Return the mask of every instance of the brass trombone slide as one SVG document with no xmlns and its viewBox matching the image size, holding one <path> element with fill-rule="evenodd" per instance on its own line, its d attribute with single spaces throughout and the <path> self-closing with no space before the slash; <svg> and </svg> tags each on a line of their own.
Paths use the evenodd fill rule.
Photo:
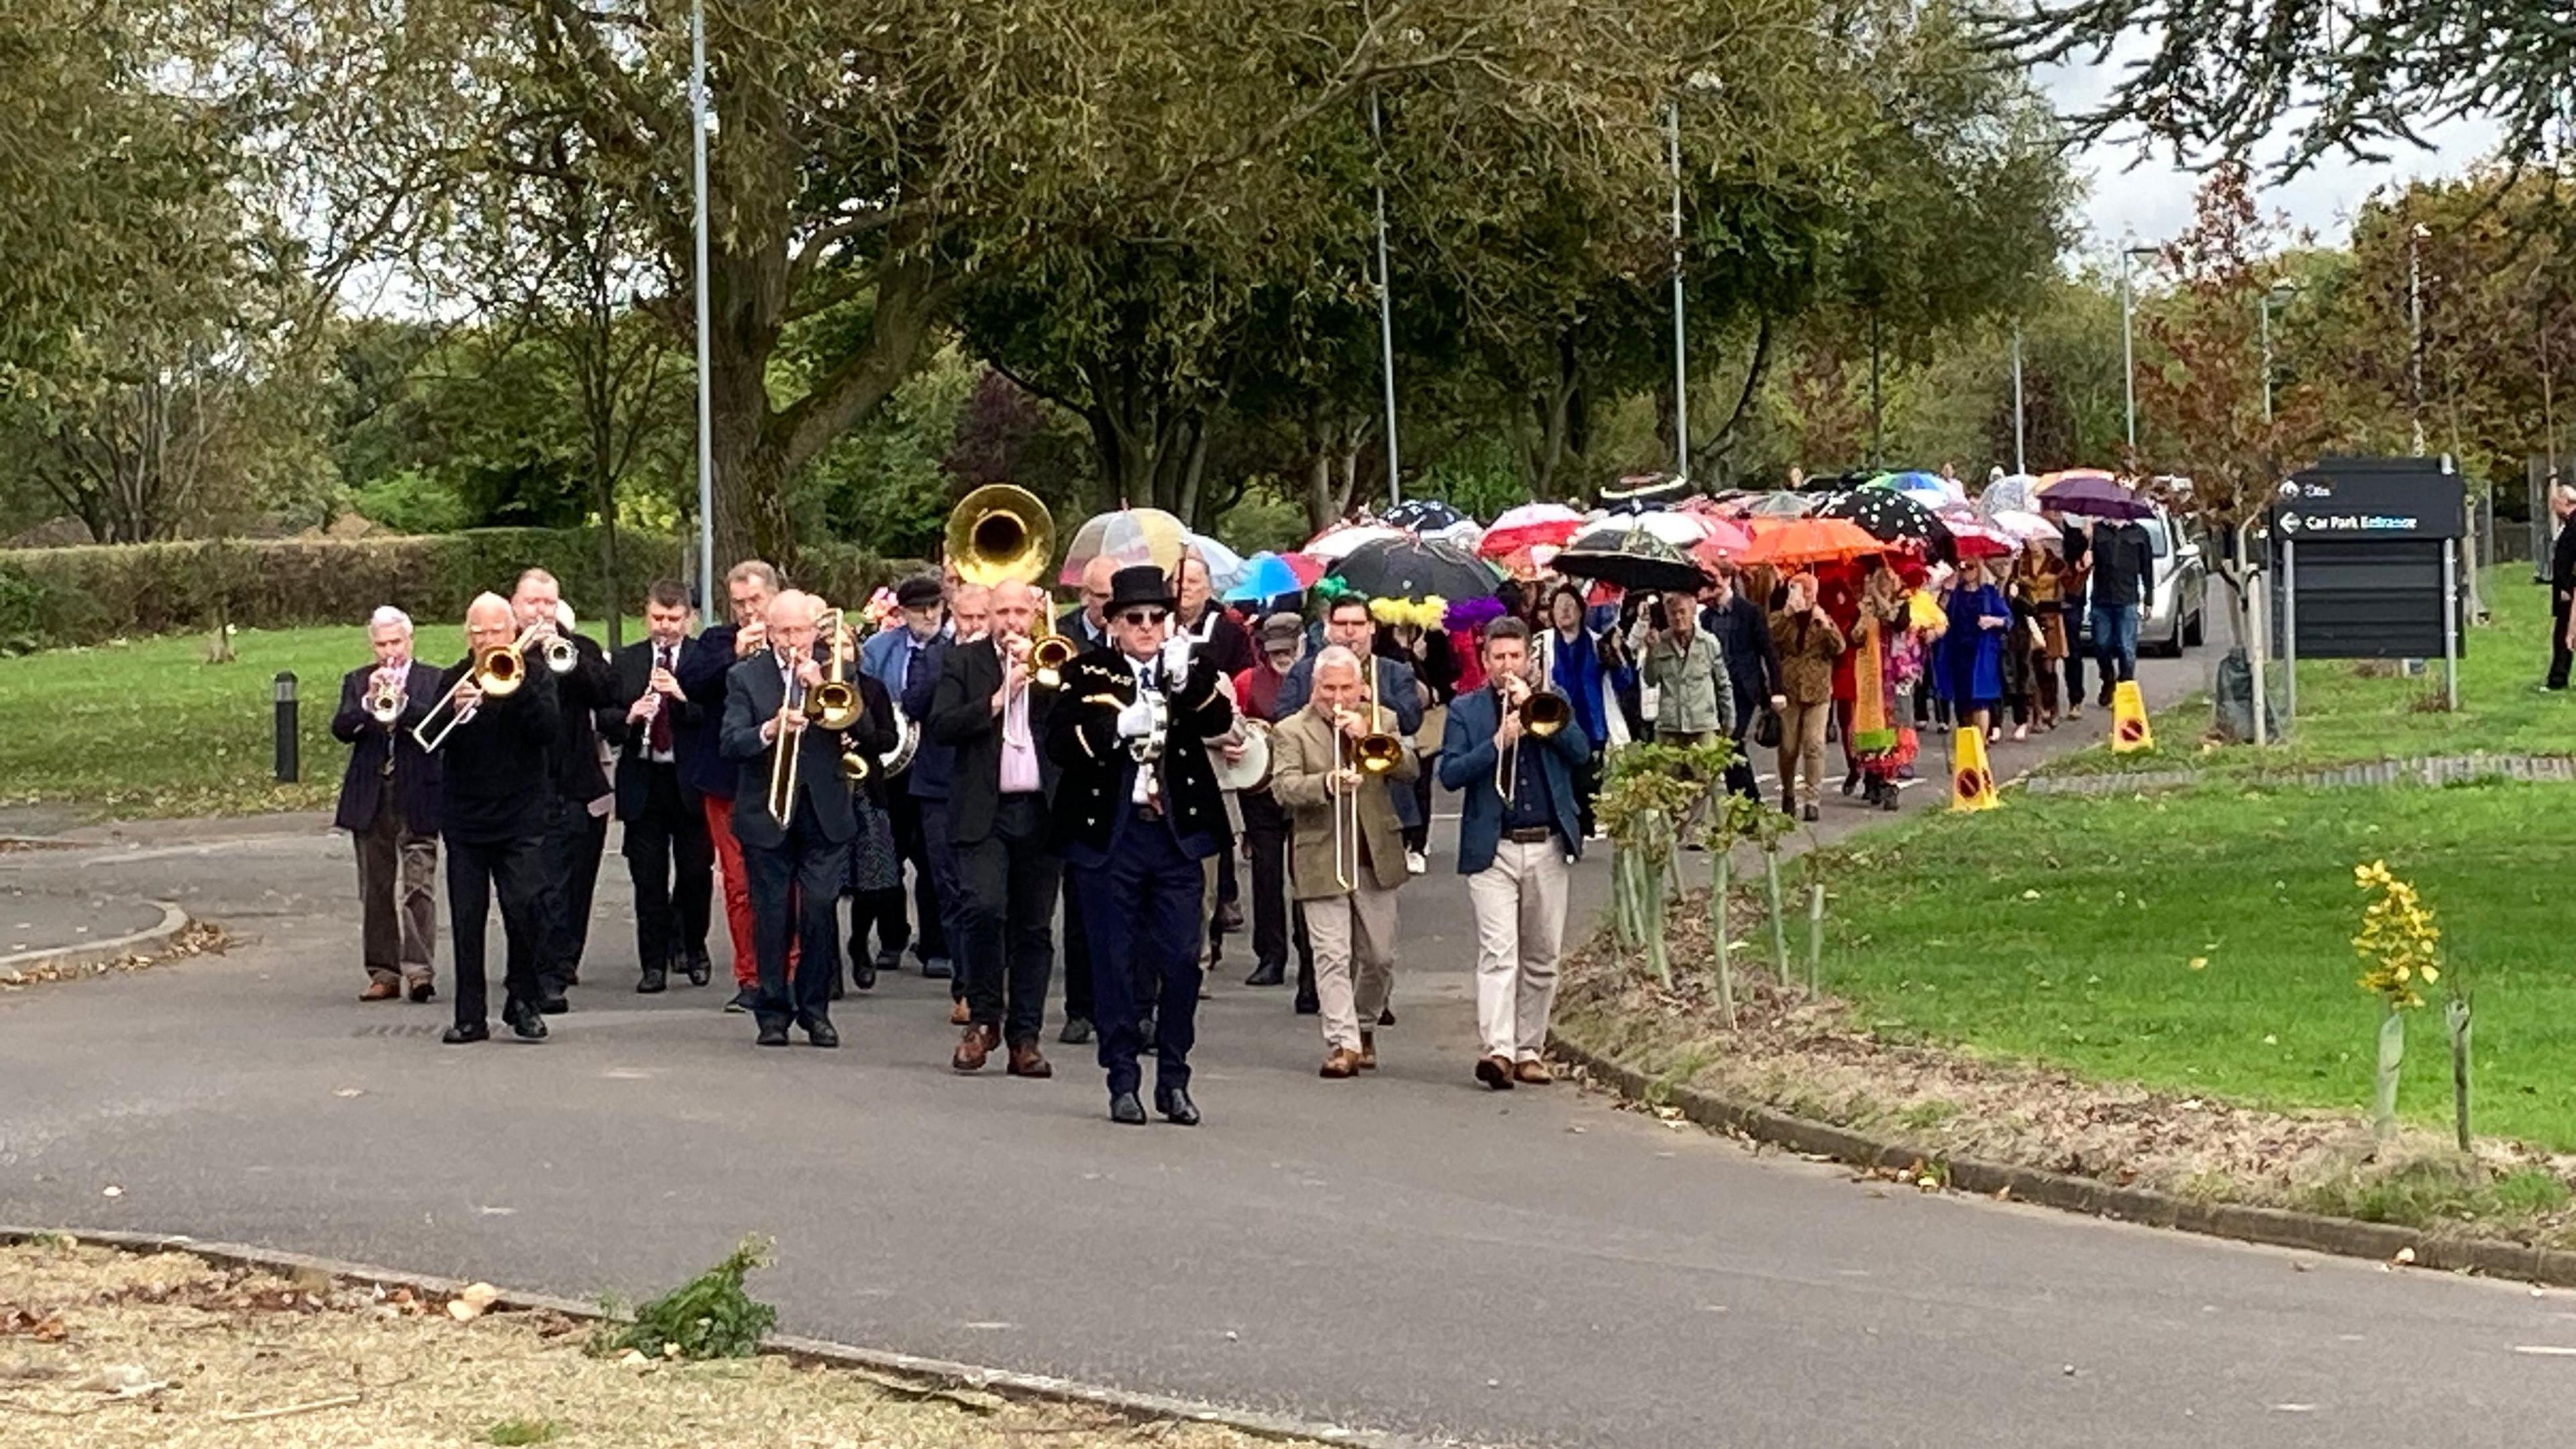
<svg viewBox="0 0 2576 1449">
<path fill-rule="evenodd" d="M 474 704 L 457 705 L 457 697 L 469 682 L 484 696 L 503 699 L 516 692 L 525 681 L 526 665 L 523 652 L 543 638 L 543 625 L 526 627 L 509 646 L 492 646 L 476 652 L 470 667 L 414 728 L 414 738 L 426 752 L 436 753 L 453 731 L 476 713 Z M 442 712 L 448 717 L 441 723 Z"/>
</svg>

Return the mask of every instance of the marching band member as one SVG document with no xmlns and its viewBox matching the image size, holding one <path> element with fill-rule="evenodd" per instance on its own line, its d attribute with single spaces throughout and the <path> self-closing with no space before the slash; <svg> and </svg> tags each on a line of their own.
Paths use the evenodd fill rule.
<svg viewBox="0 0 2576 1449">
<path fill-rule="evenodd" d="M 753 1008 L 760 1046 L 787 1046 L 790 1022 L 802 1028 L 815 1048 L 836 1048 L 840 1041 L 829 1016 L 830 991 L 839 974 L 837 904 L 846 868 L 846 850 L 858 827 L 841 759 L 846 748 L 874 757 L 890 744 L 886 696 L 861 678 L 861 721 L 845 736 L 813 727 L 803 710 L 785 708 L 827 678 L 815 654 L 818 600 L 790 589 L 772 600 L 764 625 L 768 651 L 743 658 L 729 676 L 720 747 L 739 767 L 732 811 L 733 830 L 743 846 L 752 902 L 759 985 Z M 770 814 L 770 789 L 779 750 L 796 751 L 795 788 L 782 819 Z M 791 986 L 789 948 L 792 935 L 799 951 Z"/>
<path fill-rule="evenodd" d="M 1429 700 L 1428 694 L 1408 663 L 1376 652 L 1377 627 L 1366 600 L 1355 595 L 1342 595 L 1327 602 L 1324 623 L 1324 644 L 1343 646 L 1375 672 L 1375 696 L 1382 706 L 1395 711 L 1399 733 L 1410 739 L 1420 736 Z M 1310 656 L 1293 667 L 1280 692 L 1277 707 L 1283 719 L 1307 704 L 1316 656 Z M 1406 791 L 1395 798 L 1398 818 L 1408 831 L 1424 823 L 1415 795 Z M 1363 692 L 1368 693 L 1371 681 L 1363 678 Z"/>
<path fill-rule="evenodd" d="M 766 610 L 781 587 L 776 569 L 763 560 L 744 560 L 725 576 L 730 622 L 702 630 L 695 649 L 683 649 L 675 675 L 682 692 L 699 706 L 696 720 L 678 719 L 675 739 L 683 780 L 699 796 L 724 899 L 736 992 L 723 1008 L 728 1012 L 748 1012 L 757 996 L 757 956 L 745 860 L 730 821 L 739 769 L 721 753 L 720 737 L 730 673 L 738 662 L 766 649 Z"/>
<path fill-rule="evenodd" d="M 1576 775 L 1592 748 L 1570 706 L 1546 734 L 1525 728 L 1523 706 L 1546 682 L 1530 672 L 1528 625 L 1507 616 L 1487 626 L 1482 651 L 1489 687 L 1456 698 L 1450 707 L 1438 772 L 1443 785 L 1462 796 L 1457 869 L 1466 877 L 1478 935 L 1476 990 L 1482 1053 L 1474 1070 L 1479 1081 L 1496 1090 L 1552 1080 L 1541 1057 L 1556 986 L 1571 864 L 1581 850 Z"/>
<path fill-rule="evenodd" d="M 953 956 L 945 921 L 954 896 L 954 858 L 944 830 L 932 832 L 930 803 L 945 798 L 949 751 L 924 738 L 909 769 L 888 784 L 887 795 L 898 851 L 913 868 L 915 914 L 911 942 L 923 976 L 935 979 L 953 977 Z M 903 626 L 874 635 L 862 650 L 862 672 L 876 679 L 917 726 L 924 717 L 946 655 L 946 590 L 937 578 L 924 575 L 903 580 L 896 588 Z M 903 942 L 883 936 L 873 964 L 877 970 L 895 970 Z"/>
<path fill-rule="evenodd" d="M 1293 911 L 1287 888 L 1288 818 L 1265 781 L 1240 793 L 1253 900 L 1251 909 L 1254 968 L 1244 984 L 1257 987 L 1283 985 L 1292 936 L 1299 957 L 1301 981 L 1311 983 L 1313 976 L 1312 948 L 1301 916 Z M 1277 721 L 1279 693 L 1303 652 L 1303 623 L 1293 612 L 1269 615 L 1259 630 L 1261 661 L 1235 677 L 1235 691 L 1239 711 L 1246 719 L 1266 725 Z"/>
<path fill-rule="evenodd" d="M 1118 570 L 1106 609 L 1115 646 L 1082 654 L 1065 669 L 1062 697 L 1048 721 L 1047 752 L 1061 770 L 1055 813 L 1073 891 L 1087 900 L 1083 918 L 1093 962 L 1132 964 L 1159 982 L 1155 1105 L 1175 1125 L 1196 1125 L 1201 1114 L 1187 1091 L 1200 973 L 1202 862 L 1229 845 L 1207 742 L 1226 733 L 1233 720 L 1209 660 L 1192 657 L 1186 640 L 1165 641 L 1175 599 L 1166 575 L 1149 565 Z M 1133 1126 L 1148 1120 L 1138 1097 L 1140 1036 L 1128 972 L 1107 968 L 1093 977 L 1101 1065 L 1106 1073 L 1112 1121 Z"/>
<path fill-rule="evenodd" d="M 1095 1011 L 1087 933 L 1083 924 L 1079 893 L 1065 893 L 1062 898 L 1064 939 L 1063 966 L 1065 1022 L 1058 1039 L 1068 1045 L 1079 1045 L 1093 1040 Z M 1106 608 L 1118 562 L 1105 552 L 1088 559 L 1079 578 L 1080 605 L 1058 618 L 1056 632 L 1072 641 L 1079 651 L 1114 647 Z"/>
<path fill-rule="evenodd" d="M 558 582 L 547 570 L 532 568 L 521 574 L 510 601 L 520 629 L 567 639 L 575 648 L 575 666 L 557 680 L 558 732 L 551 760 L 552 791 L 542 853 L 540 1009 L 550 1015 L 568 1010 L 565 988 L 578 982 L 611 801 L 599 749 L 600 729 L 623 713 L 627 702 L 614 698 L 614 677 L 599 643 L 567 627 Z"/>
<path fill-rule="evenodd" d="M 1346 647 L 1331 644 L 1315 657 L 1309 705 L 1273 727 L 1271 794 L 1290 812 L 1294 835 L 1290 868 L 1313 948 L 1323 1031 L 1328 1050 L 1319 1075 L 1340 1079 L 1377 1067 L 1373 1029 L 1392 989 L 1398 889 L 1410 877 L 1390 784 L 1410 785 L 1419 768 L 1412 736 L 1396 733 L 1394 711 L 1371 704 L 1362 685 L 1362 661 Z M 1355 752 L 1372 737 L 1394 753 L 1380 769 L 1363 769 Z"/>
<path fill-rule="evenodd" d="M 711 647 L 686 637 L 691 608 L 685 587 L 665 579 L 650 585 L 645 606 L 646 638 L 623 648 L 614 658 L 614 695 L 632 701 L 605 733 L 619 750 L 614 780 L 615 814 L 624 826 L 622 847 L 634 889 L 636 936 L 641 967 L 638 993 L 661 993 L 673 968 L 684 971 L 692 985 L 706 986 L 712 973 L 707 951 L 713 858 L 702 800 L 680 772 L 678 742 L 681 728 L 702 729 L 705 709 L 678 682 L 683 658 Z"/>
<path fill-rule="evenodd" d="M 376 662 L 345 674 L 331 729 L 335 738 L 353 747 L 340 790 L 334 826 L 350 833 L 355 850 L 362 907 L 362 958 L 369 980 L 362 1001 L 395 1000 L 407 986 L 414 1003 L 433 999 L 440 775 L 438 762 L 412 734 L 440 697 L 438 669 L 413 659 L 413 622 L 401 610 L 386 606 L 373 611 L 367 631 Z"/>
<path fill-rule="evenodd" d="M 541 661 L 520 657 L 516 689 L 490 695 L 476 682 L 485 651 L 507 651 L 519 632 L 511 602 L 486 592 L 470 603 L 465 619 L 468 656 L 443 674 L 431 699 L 448 701 L 441 715 L 454 721 L 441 746 L 441 823 L 447 849 L 446 872 L 456 980 L 455 1021 L 441 1039 L 451 1045 L 488 1039 L 485 923 L 493 895 L 498 895 L 506 946 L 503 1020 L 521 1039 L 543 1039 L 548 1033 L 539 1011 L 542 880 L 540 855 L 551 798 L 552 751 L 559 732 L 556 681 Z"/>
<path fill-rule="evenodd" d="M 1009 1075 L 1038 1078 L 1052 1075 L 1038 1044 L 1053 964 L 1052 931 L 1062 865 L 1053 841 L 1046 803 L 1057 772 L 1042 748 L 1060 690 L 1035 686 L 1029 662 L 1036 611 L 1045 603 L 1032 585 L 1004 581 L 990 589 L 992 630 L 949 651 L 925 727 L 930 738 L 954 750 L 946 819 L 958 866 L 956 967 L 971 1015 L 951 1062 L 958 1072 L 978 1071 L 995 1048 L 1006 1048 Z"/>
<path fill-rule="evenodd" d="M 971 1020 L 963 979 L 956 971 L 960 902 L 957 859 L 948 817 L 955 751 L 931 738 L 925 728 L 910 775 L 910 792 L 919 814 L 924 852 L 931 864 L 938 918 L 949 958 L 923 964 L 924 976 L 949 979 L 951 1002 L 950 1025 L 964 1027 Z M 939 680 L 944 676 L 949 658 L 959 646 L 983 638 L 991 624 L 991 591 L 986 585 L 945 585 L 948 616 L 945 633 L 933 638 L 918 657 L 897 699 L 910 719 L 926 721 L 934 705 Z"/>
</svg>

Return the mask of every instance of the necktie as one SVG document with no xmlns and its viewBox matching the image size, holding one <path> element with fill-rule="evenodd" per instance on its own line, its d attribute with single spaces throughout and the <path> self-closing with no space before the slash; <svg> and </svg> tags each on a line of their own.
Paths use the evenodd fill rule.
<svg viewBox="0 0 2576 1449">
<path fill-rule="evenodd" d="M 673 741 L 670 713 L 671 701 L 666 697 L 661 700 L 651 719 L 648 734 L 648 749 L 656 757 L 672 753 Z M 654 665 L 657 670 L 670 670 L 671 662 L 664 647 L 657 645 L 654 650 Z"/>
</svg>

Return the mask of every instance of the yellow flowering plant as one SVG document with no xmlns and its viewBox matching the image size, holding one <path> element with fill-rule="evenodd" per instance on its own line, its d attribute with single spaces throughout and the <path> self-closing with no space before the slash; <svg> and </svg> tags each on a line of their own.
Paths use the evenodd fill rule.
<svg viewBox="0 0 2576 1449">
<path fill-rule="evenodd" d="M 2355 886 L 2370 896 L 2351 945 L 2366 967 L 2357 984 L 2382 1002 L 2385 1012 L 2379 1028 L 2373 1133 L 2383 1144 L 2394 1134 L 2397 1085 L 2404 1055 L 2404 1013 L 2425 1003 L 2420 989 L 2442 981 L 2441 932 L 2432 908 L 2422 902 L 2413 884 L 2392 874 L 2383 860 L 2354 866 Z M 2455 1136 L 2462 1152 L 2470 1151 L 2469 1102 L 2470 1008 L 2454 976 L 2445 1011 L 2454 1067 Z"/>
</svg>

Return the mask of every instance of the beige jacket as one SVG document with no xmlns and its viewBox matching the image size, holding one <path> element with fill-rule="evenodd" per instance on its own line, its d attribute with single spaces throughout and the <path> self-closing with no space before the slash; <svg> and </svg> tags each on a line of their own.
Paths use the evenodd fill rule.
<svg viewBox="0 0 2576 1449">
<path fill-rule="evenodd" d="M 1271 788 L 1274 799 L 1291 815 L 1290 867 L 1294 899 L 1323 899 L 1349 894 L 1337 881 L 1334 812 L 1347 807 L 1328 791 L 1328 780 L 1341 758 L 1340 734 L 1309 706 L 1276 724 L 1271 735 Z M 1364 776 L 1357 795 L 1359 825 L 1366 848 L 1366 871 L 1380 889 L 1395 889 L 1408 879 L 1402 834 L 1390 793 L 1391 785 L 1412 783 L 1420 771 L 1415 742 L 1404 738 L 1398 763 L 1384 774 Z M 1393 712 L 1381 705 L 1376 714 L 1377 727 L 1390 733 L 1397 729 Z"/>
</svg>

